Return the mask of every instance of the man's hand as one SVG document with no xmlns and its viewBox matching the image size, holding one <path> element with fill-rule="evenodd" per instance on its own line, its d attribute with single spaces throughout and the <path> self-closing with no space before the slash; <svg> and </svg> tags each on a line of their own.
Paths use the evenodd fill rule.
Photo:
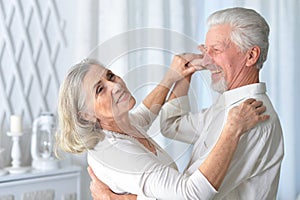
<svg viewBox="0 0 300 200">
<path fill-rule="evenodd" d="M 113 193 L 107 185 L 97 178 L 93 171 L 91 167 L 89 166 L 87 169 L 88 172 L 91 178 L 90 187 L 91 194 L 94 200 L 136 200 L 137 198 L 137 196 L 132 194 L 122 195 L 120 195 Z"/>
<path fill-rule="evenodd" d="M 97 178 L 93 171 L 91 167 L 89 166 L 87 169 L 88 172 L 92 180 L 91 180 L 90 184 L 90 188 L 91 194 L 94 200 L 110 200 L 113 193 L 108 186 Z"/>
</svg>

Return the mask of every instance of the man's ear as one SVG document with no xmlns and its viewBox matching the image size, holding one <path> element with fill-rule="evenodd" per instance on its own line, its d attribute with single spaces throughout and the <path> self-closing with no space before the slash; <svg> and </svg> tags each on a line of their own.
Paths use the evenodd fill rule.
<svg viewBox="0 0 300 200">
<path fill-rule="evenodd" d="M 248 56 L 246 66 L 252 66 L 256 64 L 258 59 L 260 55 L 260 47 L 256 46 L 252 47 L 248 52 Z"/>
<path fill-rule="evenodd" d="M 80 118 L 90 122 L 97 122 L 97 118 L 93 115 L 89 113 L 83 111 L 79 111 L 81 112 L 78 112 L 78 114 L 80 117 Z"/>
</svg>

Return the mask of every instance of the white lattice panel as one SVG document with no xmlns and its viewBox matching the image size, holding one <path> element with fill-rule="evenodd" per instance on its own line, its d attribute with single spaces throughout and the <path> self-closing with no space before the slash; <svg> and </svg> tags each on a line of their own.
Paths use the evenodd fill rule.
<svg viewBox="0 0 300 200">
<path fill-rule="evenodd" d="M 61 19 L 57 8 L 56 1 L 52 0 L 0 0 L 0 94 L 0 112 L 1 130 L 3 125 L 8 123 L 10 114 L 22 114 L 25 120 L 32 121 L 42 111 L 48 110 L 53 111 L 56 103 L 57 92 L 59 87 L 59 82 L 57 69 L 58 65 L 57 61 L 62 49 L 66 46 L 66 40 L 64 34 L 65 25 L 63 20 Z"/>
<path fill-rule="evenodd" d="M 8 164 L 11 140 L 5 134 L 9 127 L 10 116 L 13 114 L 23 115 L 25 132 L 24 136 L 21 138 L 23 150 L 23 155 L 22 160 L 29 164 L 30 160 L 29 145 L 30 145 L 31 125 L 34 119 L 43 111 L 55 112 L 57 101 L 57 95 L 59 87 L 59 69 L 61 66 L 62 55 L 67 46 L 65 34 L 65 20 L 61 18 L 56 0 L 0 0 L 0 145 L 6 149 L 6 163 L 0 163 L 0 167 Z"/>
</svg>

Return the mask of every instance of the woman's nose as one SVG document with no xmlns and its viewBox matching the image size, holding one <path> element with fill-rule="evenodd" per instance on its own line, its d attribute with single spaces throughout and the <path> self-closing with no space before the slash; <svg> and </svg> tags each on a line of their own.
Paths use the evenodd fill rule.
<svg viewBox="0 0 300 200">
<path fill-rule="evenodd" d="M 112 83 L 111 85 L 112 89 L 112 93 L 116 94 L 117 93 L 123 90 L 122 89 L 122 88 L 120 84 L 116 83 Z"/>
<path fill-rule="evenodd" d="M 113 92 L 117 92 L 120 88 L 119 84 L 115 82 L 113 82 L 109 80 L 105 80 L 107 79 L 101 81 L 103 82 L 105 88 L 110 91 Z"/>
</svg>

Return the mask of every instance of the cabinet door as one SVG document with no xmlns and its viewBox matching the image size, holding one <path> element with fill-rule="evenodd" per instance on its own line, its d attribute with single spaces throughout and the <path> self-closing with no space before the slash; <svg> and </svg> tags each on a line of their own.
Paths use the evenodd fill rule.
<svg viewBox="0 0 300 200">
<path fill-rule="evenodd" d="M 13 196 L 12 200 L 73 200 L 80 199 L 80 173 L 70 173 L 66 174 L 63 174 L 47 176 L 30 178 L 21 180 L 17 180 L 6 182 L 0 184 L 0 199 L 10 200 L 12 195 Z"/>
</svg>

